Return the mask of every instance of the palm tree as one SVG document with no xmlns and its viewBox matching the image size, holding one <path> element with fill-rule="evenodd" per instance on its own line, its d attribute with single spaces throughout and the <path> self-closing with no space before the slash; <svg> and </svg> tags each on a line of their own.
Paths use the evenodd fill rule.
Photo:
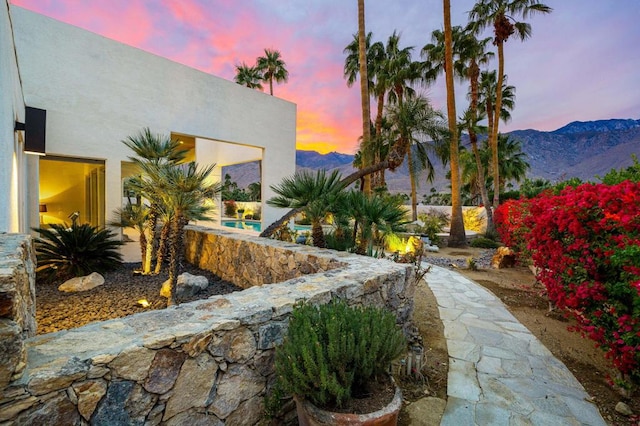
<svg viewBox="0 0 640 426">
<path fill-rule="evenodd" d="M 128 158 L 142 170 L 157 168 L 167 164 L 177 164 L 186 158 L 187 150 L 181 149 L 180 141 L 171 139 L 170 137 L 152 133 L 149 128 L 144 128 L 141 132 L 122 141 L 125 145 L 133 151 L 136 156 Z M 139 175 L 130 179 L 128 183 L 150 202 L 150 208 L 148 216 L 148 224 L 145 229 L 147 234 L 145 237 L 147 245 L 146 254 L 143 258 L 142 270 L 144 274 L 150 274 L 156 239 L 156 228 L 161 206 L 161 197 L 158 191 L 158 184 Z"/>
<path fill-rule="evenodd" d="M 494 185 L 498 190 L 503 191 L 506 183 L 511 181 L 520 182 L 525 179 L 527 170 L 531 169 L 526 154 L 522 150 L 522 143 L 509 135 L 499 134 L 498 143 L 499 167 L 500 181 L 498 185 Z M 493 177 L 487 176 L 484 180 L 477 174 L 477 170 L 473 156 L 468 153 L 464 155 L 461 155 L 461 159 L 464 181 L 472 186 L 478 186 L 478 192 L 480 187 L 489 188 L 493 185 Z M 488 140 L 485 140 L 479 152 L 480 162 L 486 168 L 491 160 L 492 152 L 488 145 Z"/>
<path fill-rule="evenodd" d="M 400 144 L 407 146 L 406 152 L 409 170 L 411 186 L 412 214 L 412 220 L 417 220 L 417 175 L 420 170 L 427 169 L 429 173 L 428 180 L 432 180 L 434 176 L 434 168 L 428 156 L 428 151 L 439 153 L 437 143 L 446 137 L 446 131 L 443 121 L 444 117 L 440 112 L 433 109 L 425 97 L 420 96 L 407 99 L 403 104 L 392 105 L 387 108 L 388 119 L 392 125 L 392 137 Z"/>
<path fill-rule="evenodd" d="M 356 252 L 360 254 L 365 254 L 372 251 L 374 245 L 377 245 L 383 241 L 383 236 L 389 233 L 393 233 L 399 231 L 406 222 L 405 212 L 402 206 L 402 200 L 398 197 L 392 197 L 376 195 L 369 196 L 358 191 L 349 191 L 344 197 L 344 206 L 348 214 L 355 219 L 355 230 L 359 235 Z"/>
<path fill-rule="evenodd" d="M 298 212 L 304 212 L 311 221 L 313 244 L 317 247 L 326 247 L 322 225 L 322 221 L 331 208 L 332 198 L 345 187 L 341 182 L 341 176 L 335 169 L 328 177 L 325 170 L 318 170 L 315 175 L 306 171 L 298 172 L 291 177 L 284 178 L 280 184 L 271 186 L 271 189 L 278 195 L 266 201 L 269 206 L 293 209 L 294 214 Z"/>
<path fill-rule="evenodd" d="M 459 160 L 459 145 L 458 132 L 456 120 L 456 112 L 454 86 L 453 59 L 453 46 L 450 7 L 450 0 L 443 0 L 444 16 L 445 61 L 445 73 L 447 92 L 447 110 L 449 129 L 449 134 L 451 182 L 452 206 L 450 232 L 448 245 L 452 247 L 466 247 L 466 236 L 462 214 L 461 195 L 461 182 Z"/>
<path fill-rule="evenodd" d="M 273 82 L 280 83 L 286 83 L 288 80 L 289 74 L 286 68 L 286 64 L 281 58 L 281 54 L 279 51 L 271 49 L 264 49 L 265 56 L 259 57 L 257 61 L 256 69 L 263 75 L 263 81 L 269 81 L 270 93 L 273 97 Z"/>
<path fill-rule="evenodd" d="M 464 72 L 469 82 L 469 92 L 470 104 L 468 109 L 465 113 L 464 123 L 469 136 L 470 143 L 475 160 L 478 178 L 482 182 L 484 182 L 485 169 L 481 161 L 478 146 L 478 128 L 477 123 L 481 120 L 478 113 L 479 105 L 479 93 L 480 65 L 487 64 L 493 56 L 493 52 L 487 52 L 486 49 L 490 38 L 478 40 L 471 29 L 473 27 L 467 26 L 461 35 L 459 46 L 460 61 L 464 63 Z M 487 222 L 486 235 L 490 236 L 494 236 L 496 232 L 493 217 L 493 212 L 485 185 L 480 185 L 479 188 L 481 199 L 486 211 Z"/>
<path fill-rule="evenodd" d="M 502 109 L 502 89 L 504 82 L 504 44 L 514 32 L 523 42 L 531 35 L 531 25 L 525 22 L 515 21 L 516 16 L 520 16 L 524 19 L 536 13 L 550 13 L 553 9 L 537 0 L 479 0 L 469 13 L 469 19 L 474 22 L 476 29 L 480 31 L 490 26 L 494 27 L 494 38 L 493 43 L 497 46 L 498 54 L 498 75 L 495 106 L 494 107 L 493 123 L 490 124 L 489 144 L 492 150 L 493 165 L 497 165 L 497 150 L 500 114 Z M 496 185 L 499 181 L 499 168 L 493 166 L 493 180 Z M 497 207 L 499 203 L 499 190 L 494 190 L 493 208 Z"/>
<path fill-rule="evenodd" d="M 156 167 L 147 164 L 143 166 L 143 170 L 150 180 L 157 183 L 159 187 L 159 193 L 163 203 L 171 214 L 171 224 L 169 234 L 170 259 L 169 264 L 169 281 L 170 295 L 168 299 L 168 306 L 176 305 L 175 290 L 179 264 L 184 248 L 183 236 L 185 225 L 191 220 L 208 220 L 207 214 L 214 208 L 212 203 L 207 202 L 222 190 L 220 183 L 211 183 L 210 175 L 216 164 L 201 168 L 194 162 L 179 165 L 166 163 Z"/>
<path fill-rule="evenodd" d="M 480 65 L 488 63 L 494 53 L 486 51 L 486 47 L 491 38 L 478 40 L 474 34 L 473 27 L 469 25 L 465 28 L 458 26 L 452 27 L 452 46 L 454 58 L 453 67 L 454 75 L 462 80 L 465 79 L 469 81 L 469 93 L 470 103 L 469 108 L 465 112 L 463 121 L 464 127 L 468 132 L 472 151 L 476 159 L 477 174 L 484 177 L 484 171 L 478 155 L 477 136 L 478 110 Z M 444 41 L 445 37 L 443 31 L 435 30 L 432 34 L 432 43 L 425 45 L 420 53 L 426 59 L 425 78 L 434 79 L 443 69 L 445 65 L 445 48 Z M 486 190 L 481 185 L 480 190 L 487 216 L 487 235 L 494 235 L 493 215 Z M 484 178 L 480 179 L 484 182 Z"/>
<path fill-rule="evenodd" d="M 369 83 L 367 69 L 365 18 L 365 7 L 364 0 L 358 0 L 358 57 L 359 63 L 360 85 L 362 124 L 363 129 L 361 146 L 363 153 L 367 153 L 369 145 L 371 141 L 370 124 L 370 112 Z M 371 180 L 369 175 L 364 177 L 364 184 L 363 191 L 368 195 L 371 191 Z M 371 162 L 367 154 L 362 157 L 364 167 L 370 166 Z"/>
<path fill-rule="evenodd" d="M 135 229 L 140 233 L 139 242 L 141 253 L 142 265 L 144 265 L 145 261 L 147 246 L 146 236 L 145 234 L 148 223 L 149 208 L 143 204 L 138 205 L 136 204 L 127 203 L 123 208 L 116 209 L 114 212 L 115 218 L 109 222 L 109 226 L 123 228 L 130 227 Z"/>
<path fill-rule="evenodd" d="M 244 61 L 240 64 L 235 64 L 236 74 L 234 80 L 236 83 L 245 86 L 249 88 L 263 90 L 262 81 L 264 81 L 263 75 L 257 67 L 248 66 Z"/>
<path fill-rule="evenodd" d="M 363 167 L 369 164 L 374 164 L 380 161 L 379 150 L 382 117 L 384 104 L 384 97 L 386 93 L 386 88 L 380 71 L 384 60 L 384 45 L 379 42 L 371 44 L 372 33 L 368 32 L 365 41 L 365 47 L 367 62 L 367 71 L 368 87 L 369 93 L 377 97 L 377 110 L 375 122 L 375 137 L 369 129 L 370 140 L 366 147 L 362 142 L 364 139 L 361 139 L 360 158 L 359 167 Z M 354 34 L 352 42 L 346 46 L 343 52 L 347 55 L 345 59 L 344 70 L 344 76 L 347 81 L 347 86 L 351 87 L 356 80 L 360 70 L 360 55 L 359 34 Z M 376 173 L 371 178 L 371 187 L 375 188 L 384 184 L 384 174 L 381 169 L 379 178 Z"/>
</svg>

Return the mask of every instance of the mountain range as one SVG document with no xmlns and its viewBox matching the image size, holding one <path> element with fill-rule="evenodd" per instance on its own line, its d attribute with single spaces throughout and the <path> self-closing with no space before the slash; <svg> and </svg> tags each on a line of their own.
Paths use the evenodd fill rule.
<svg viewBox="0 0 640 426">
<path fill-rule="evenodd" d="M 626 119 L 611 119 L 585 122 L 576 121 L 572 122 L 554 131 L 520 130 L 504 133 L 522 142 L 522 148 L 531 167 L 527 174 L 529 178 L 542 178 L 555 182 L 577 177 L 583 180 L 597 181 L 597 176 L 602 176 L 613 168 L 627 167 L 633 163 L 632 154 L 640 155 L 640 120 Z M 352 165 L 354 156 L 335 152 L 323 154 L 313 151 L 297 150 L 296 155 L 296 170 L 339 170 L 344 177 L 355 170 Z M 259 168 L 256 162 L 223 167 L 223 175 L 229 173 L 241 188 L 259 180 Z M 409 193 L 410 189 L 406 160 L 396 172 L 386 172 L 387 185 L 390 191 Z M 434 182 L 427 182 L 425 172 L 419 178 L 419 194 L 426 193 L 433 187 L 440 191 L 447 189 L 449 183 L 445 176 L 447 169 L 434 161 L 436 168 Z"/>
</svg>

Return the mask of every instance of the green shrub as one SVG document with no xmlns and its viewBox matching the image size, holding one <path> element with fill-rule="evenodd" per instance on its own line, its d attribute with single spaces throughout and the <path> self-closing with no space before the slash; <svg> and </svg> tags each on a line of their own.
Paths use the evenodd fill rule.
<svg viewBox="0 0 640 426">
<path fill-rule="evenodd" d="M 325 234 L 325 241 L 327 248 L 328 248 L 340 251 L 348 251 L 355 247 L 355 241 L 353 237 L 353 233 L 352 229 L 347 227 L 348 228 L 342 229 L 338 232 L 334 230 Z"/>
<path fill-rule="evenodd" d="M 470 246 L 476 248 L 482 248 L 493 249 L 502 246 L 502 244 L 491 239 L 484 237 L 478 237 L 473 239 L 472 239 L 470 243 Z"/>
<path fill-rule="evenodd" d="M 236 215 L 237 207 L 236 203 L 232 200 L 228 200 L 230 201 L 224 201 L 224 212 L 225 216 L 229 217 L 233 217 Z"/>
<path fill-rule="evenodd" d="M 406 348 L 406 341 L 401 331 L 396 324 L 394 315 L 381 309 L 370 307 L 349 307 L 344 301 L 335 301 L 318 307 L 309 304 L 305 304 L 295 307 L 289 323 L 288 333 L 282 345 L 276 349 L 276 373 L 281 386 L 287 393 L 304 398 L 316 405 L 324 407 L 339 407 L 364 390 L 376 376 L 386 374 L 392 360 L 398 357 Z"/>
<path fill-rule="evenodd" d="M 417 218 L 425 224 L 422 226 L 416 227 L 415 232 L 419 233 L 428 237 L 433 244 L 437 244 L 439 242 L 439 238 L 437 234 L 443 232 L 444 228 L 449 223 L 449 216 L 445 213 L 432 209 L 426 213 L 420 213 Z"/>
<path fill-rule="evenodd" d="M 34 228 L 35 232 L 40 232 L 41 238 L 37 238 L 35 243 L 38 265 L 37 271 L 46 279 L 66 279 L 74 277 L 87 275 L 93 272 L 102 273 L 117 268 L 122 262 L 122 257 L 118 249 L 123 243 L 114 239 L 115 234 L 107 229 L 99 229 L 88 224 L 79 225 L 75 223 L 68 227 L 68 225 L 52 224 L 50 229 Z"/>
</svg>

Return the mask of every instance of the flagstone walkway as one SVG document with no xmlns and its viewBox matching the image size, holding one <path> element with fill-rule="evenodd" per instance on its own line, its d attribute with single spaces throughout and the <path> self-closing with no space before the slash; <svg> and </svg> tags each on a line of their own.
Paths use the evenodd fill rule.
<svg viewBox="0 0 640 426">
<path fill-rule="evenodd" d="M 506 309 L 505 305 L 495 296 L 484 288 L 454 271 L 431 265 L 431 270 L 425 278 L 437 300 L 449 353 L 448 398 L 441 425 L 493 425 L 606 425 L 596 406 L 589 402 L 590 398 L 582 386 L 563 363 L 554 357 L 544 345 Z"/>
</svg>

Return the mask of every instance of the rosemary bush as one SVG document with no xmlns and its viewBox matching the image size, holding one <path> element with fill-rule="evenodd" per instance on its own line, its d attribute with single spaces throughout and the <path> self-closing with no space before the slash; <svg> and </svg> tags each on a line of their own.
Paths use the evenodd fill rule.
<svg viewBox="0 0 640 426">
<path fill-rule="evenodd" d="M 276 350 L 276 370 L 280 386 L 285 392 L 308 400 L 317 406 L 330 407 L 340 407 L 363 390 L 378 376 L 387 373 L 390 363 L 402 353 L 406 346 L 406 341 L 402 332 L 396 324 L 394 315 L 384 310 L 370 307 L 350 307 L 343 301 L 335 301 L 318 307 L 308 304 L 300 305 L 293 310 L 285 342 Z"/>
</svg>

